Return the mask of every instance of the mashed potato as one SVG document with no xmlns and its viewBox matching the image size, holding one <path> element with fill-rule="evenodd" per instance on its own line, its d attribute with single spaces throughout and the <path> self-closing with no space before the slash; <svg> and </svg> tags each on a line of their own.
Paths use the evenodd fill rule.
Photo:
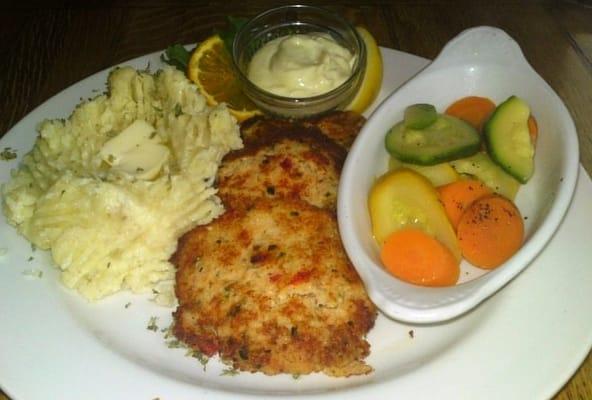
<svg viewBox="0 0 592 400">
<path fill-rule="evenodd" d="M 123 289 L 139 292 L 146 292 L 161 287 L 172 287 L 174 268 L 168 261 L 175 249 L 178 237 L 196 225 L 207 223 L 224 211 L 212 185 L 221 159 L 228 151 L 242 147 L 238 126 L 224 106 L 209 108 L 196 88 L 181 72 L 169 67 L 153 74 L 126 67 L 113 70 L 108 78 L 109 93 L 80 104 L 67 120 L 46 120 L 38 126 L 39 135 L 32 151 L 25 156 L 18 170 L 13 171 L 11 180 L 2 187 L 4 213 L 18 231 L 39 248 L 49 250 L 61 273 L 65 286 L 76 289 L 89 300 L 97 300 Z M 103 145 L 137 120 L 144 120 L 154 127 L 159 142 L 167 146 L 171 154 L 156 176 L 149 181 L 113 168 L 99 155 Z"/>
</svg>

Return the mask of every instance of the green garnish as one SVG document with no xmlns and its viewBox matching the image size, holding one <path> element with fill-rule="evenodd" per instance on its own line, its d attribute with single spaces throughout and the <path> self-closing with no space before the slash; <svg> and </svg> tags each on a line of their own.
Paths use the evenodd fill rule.
<svg viewBox="0 0 592 400">
<path fill-rule="evenodd" d="M 183 343 L 176 339 L 174 339 L 165 342 L 168 348 L 183 348 L 185 347 Z"/>
<path fill-rule="evenodd" d="M 16 151 L 9 147 L 5 147 L 0 154 L 0 160 L 6 161 L 15 159 L 17 156 Z"/>
<path fill-rule="evenodd" d="M 184 72 L 186 71 L 192 51 L 193 50 L 187 50 L 183 45 L 177 44 L 173 44 L 167 48 L 160 58 L 165 63 L 171 65 Z"/>
<path fill-rule="evenodd" d="M 195 358 L 200 362 L 203 367 L 204 371 L 206 370 L 206 366 L 209 360 L 209 358 L 204 355 L 200 351 L 192 349 L 188 349 L 185 354 L 186 356 Z"/>
<path fill-rule="evenodd" d="M 221 376 L 234 376 L 239 374 L 239 371 L 236 369 L 232 367 L 230 367 L 223 370 L 222 369 Z"/>
<path fill-rule="evenodd" d="M 174 108 L 175 117 L 177 117 L 183 113 L 181 105 L 177 103 Z"/>
<path fill-rule="evenodd" d="M 234 39 L 239 30 L 245 25 L 248 20 L 247 18 L 240 17 L 236 17 L 228 16 L 227 18 L 229 26 L 227 30 L 223 31 L 218 31 L 216 32 L 222 40 L 229 54 L 232 54 L 232 47 Z"/>
<path fill-rule="evenodd" d="M 42 278 L 43 276 L 43 271 L 38 269 L 28 269 L 24 271 L 23 272 L 22 274 L 27 277 L 36 278 Z"/>
<path fill-rule="evenodd" d="M 156 332 L 158 329 L 156 322 L 158 319 L 159 318 L 155 316 L 151 316 L 146 329 L 149 330 Z"/>
<path fill-rule="evenodd" d="M 186 72 L 192 53 L 194 49 L 188 50 L 181 44 L 174 44 L 169 46 L 160 57 L 161 61 L 175 67 L 181 71 Z M 225 30 L 216 31 L 224 43 L 225 47 L 230 55 L 232 52 L 232 44 L 237 33 L 240 29 L 248 20 L 248 18 L 228 16 L 228 28 Z"/>
</svg>

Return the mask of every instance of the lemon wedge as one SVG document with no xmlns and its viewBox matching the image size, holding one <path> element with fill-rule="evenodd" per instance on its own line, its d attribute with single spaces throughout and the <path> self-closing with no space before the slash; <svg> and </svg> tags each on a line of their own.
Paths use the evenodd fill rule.
<svg viewBox="0 0 592 400">
<path fill-rule="evenodd" d="M 361 114 L 374 102 L 380 91 L 383 75 L 383 65 L 381 53 L 376 41 L 372 35 L 365 28 L 357 26 L 356 28 L 364 43 L 366 48 L 366 66 L 365 71 L 361 85 L 358 91 L 352 100 L 345 109 L 357 112 Z"/>
</svg>

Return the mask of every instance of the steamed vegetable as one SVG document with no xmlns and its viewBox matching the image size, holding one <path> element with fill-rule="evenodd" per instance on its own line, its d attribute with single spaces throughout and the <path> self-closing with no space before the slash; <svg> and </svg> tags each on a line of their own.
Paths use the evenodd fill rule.
<svg viewBox="0 0 592 400">
<path fill-rule="evenodd" d="M 531 140 L 528 124 L 528 120 L 530 116 L 530 108 L 523 100 L 515 96 L 512 96 L 497 107 L 493 114 L 484 127 L 486 144 L 492 159 L 508 173 L 522 183 L 527 183 L 534 171 L 534 146 Z"/>
<path fill-rule="evenodd" d="M 389 171 L 376 181 L 369 194 L 369 207 L 374 237 L 382 250 L 380 254 L 384 267 L 396 277 L 410 283 L 427 286 L 442 286 L 455 284 L 459 276 L 459 265 L 462 257 L 477 267 L 491 269 L 503 264 L 519 250 L 524 239 L 524 223 L 519 211 L 513 201 L 521 185 L 527 182 L 534 170 L 534 149 L 538 136 L 538 125 L 526 103 L 514 95 L 497 107 L 489 98 L 474 96 L 467 96 L 453 103 L 440 115 L 431 104 L 415 104 L 406 108 L 403 120 L 393 126 L 386 134 L 385 146 L 390 155 Z M 486 146 L 480 142 L 483 136 Z"/>
<path fill-rule="evenodd" d="M 440 187 L 438 189 L 441 202 L 455 231 L 461 218 L 465 211 L 473 202 L 482 197 L 492 194 L 492 191 L 480 181 L 475 179 L 460 180 Z"/>
<path fill-rule="evenodd" d="M 446 109 L 445 114 L 459 118 L 473 126 L 475 129 L 480 130 L 485 122 L 496 108 L 495 103 L 488 98 L 475 96 L 468 96 L 456 101 Z"/>
<path fill-rule="evenodd" d="M 407 228 L 414 228 L 422 230 L 444 244 L 452 253 L 457 261 L 462 257 L 456 236 L 443 207 L 439 200 L 438 192 L 428 180 L 416 172 L 406 169 L 400 169 L 388 172 L 377 180 L 371 189 L 368 201 L 373 233 L 375 238 L 382 248 L 389 235 L 396 231 Z"/>
<path fill-rule="evenodd" d="M 430 166 L 425 166 L 402 162 L 394 157 L 390 157 L 389 162 L 389 170 L 394 170 L 402 168 L 406 168 L 411 169 L 427 178 L 434 186 L 442 186 L 457 180 L 461 177 L 449 163 L 441 163 Z"/>
<path fill-rule="evenodd" d="M 410 129 L 403 120 L 391 128 L 385 139 L 385 146 L 389 153 L 398 159 L 405 162 L 422 165 L 432 165 L 472 155 L 480 149 L 481 141 L 479 133 L 471 126 L 462 120 L 446 115 L 438 115 L 437 119 L 428 126 L 422 129 Z"/>
<path fill-rule="evenodd" d="M 436 121 L 438 116 L 436 109 L 433 105 L 429 104 L 415 104 L 406 108 L 404 114 L 404 123 L 406 128 L 413 129 L 422 129 L 426 128 Z"/>
<path fill-rule="evenodd" d="M 498 195 L 490 195 L 477 200 L 473 203 L 462 216 L 458 225 L 457 232 L 463 256 L 472 264 L 481 268 L 490 269 L 500 266 L 521 248 L 524 237 L 524 227 L 522 217 L 518 209 L 511 201 Z"/>
<path fill-rule="evenodd" d="M 400 279 L 410 283 L 425 286 L 447 286 L 454 285 L 458 280 L 460 272 L 459 262 L 447 247 L 437 240 L 420 229 L 412 228 L 406 228 L 395 232 L 388 236 L 381 251 L 381 259 L 387 270 Z"/>
<path fill-rule="evenodd" d="M 500 166 L 493 162 L 489 156 L 483 152 L 479 152 L 473 156 L 453 161 L 450 163 L 459 174 L 464 174 L 472 176 L 480 180 L 493 191 L 502 195 L 512 200 L 514 199 L 520 187 L 520 183 L 515 179 L 504 171 Z"/>
</svg>

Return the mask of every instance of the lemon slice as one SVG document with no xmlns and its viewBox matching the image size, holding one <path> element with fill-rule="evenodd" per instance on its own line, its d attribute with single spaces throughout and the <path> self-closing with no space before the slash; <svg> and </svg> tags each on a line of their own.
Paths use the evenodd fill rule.
<svg viewBox="0 0 592 400">
<path fill-rule="evenodd" d="M 226 49 L 222 40 L 218 35 L 213 35 L 202 42 L 194 51 L 189 61 L 187 72 L 187 77 L 198 86 L 206 99 L 209 105 L 213 106 L 222 103 L 226 103 L 230 111 L 239 122 L 261 113 L 250 99 L 243 93 L 241 83 L 233 68 L 231 56 Z"/>
<path fill-rule="evenodd" d="M 366 48 L 366 66 L 365 71 L 361 85 L 358 91 L 350 103 L 345 109 L 357 112 L 361 114 L 371 105 L 378 95 L 381 87 L 383 74 L 383 65 L 381 53 L 374 37 L 364 28 L 358 26 L 356 28 L 364 43 Z"/>
</svg>

